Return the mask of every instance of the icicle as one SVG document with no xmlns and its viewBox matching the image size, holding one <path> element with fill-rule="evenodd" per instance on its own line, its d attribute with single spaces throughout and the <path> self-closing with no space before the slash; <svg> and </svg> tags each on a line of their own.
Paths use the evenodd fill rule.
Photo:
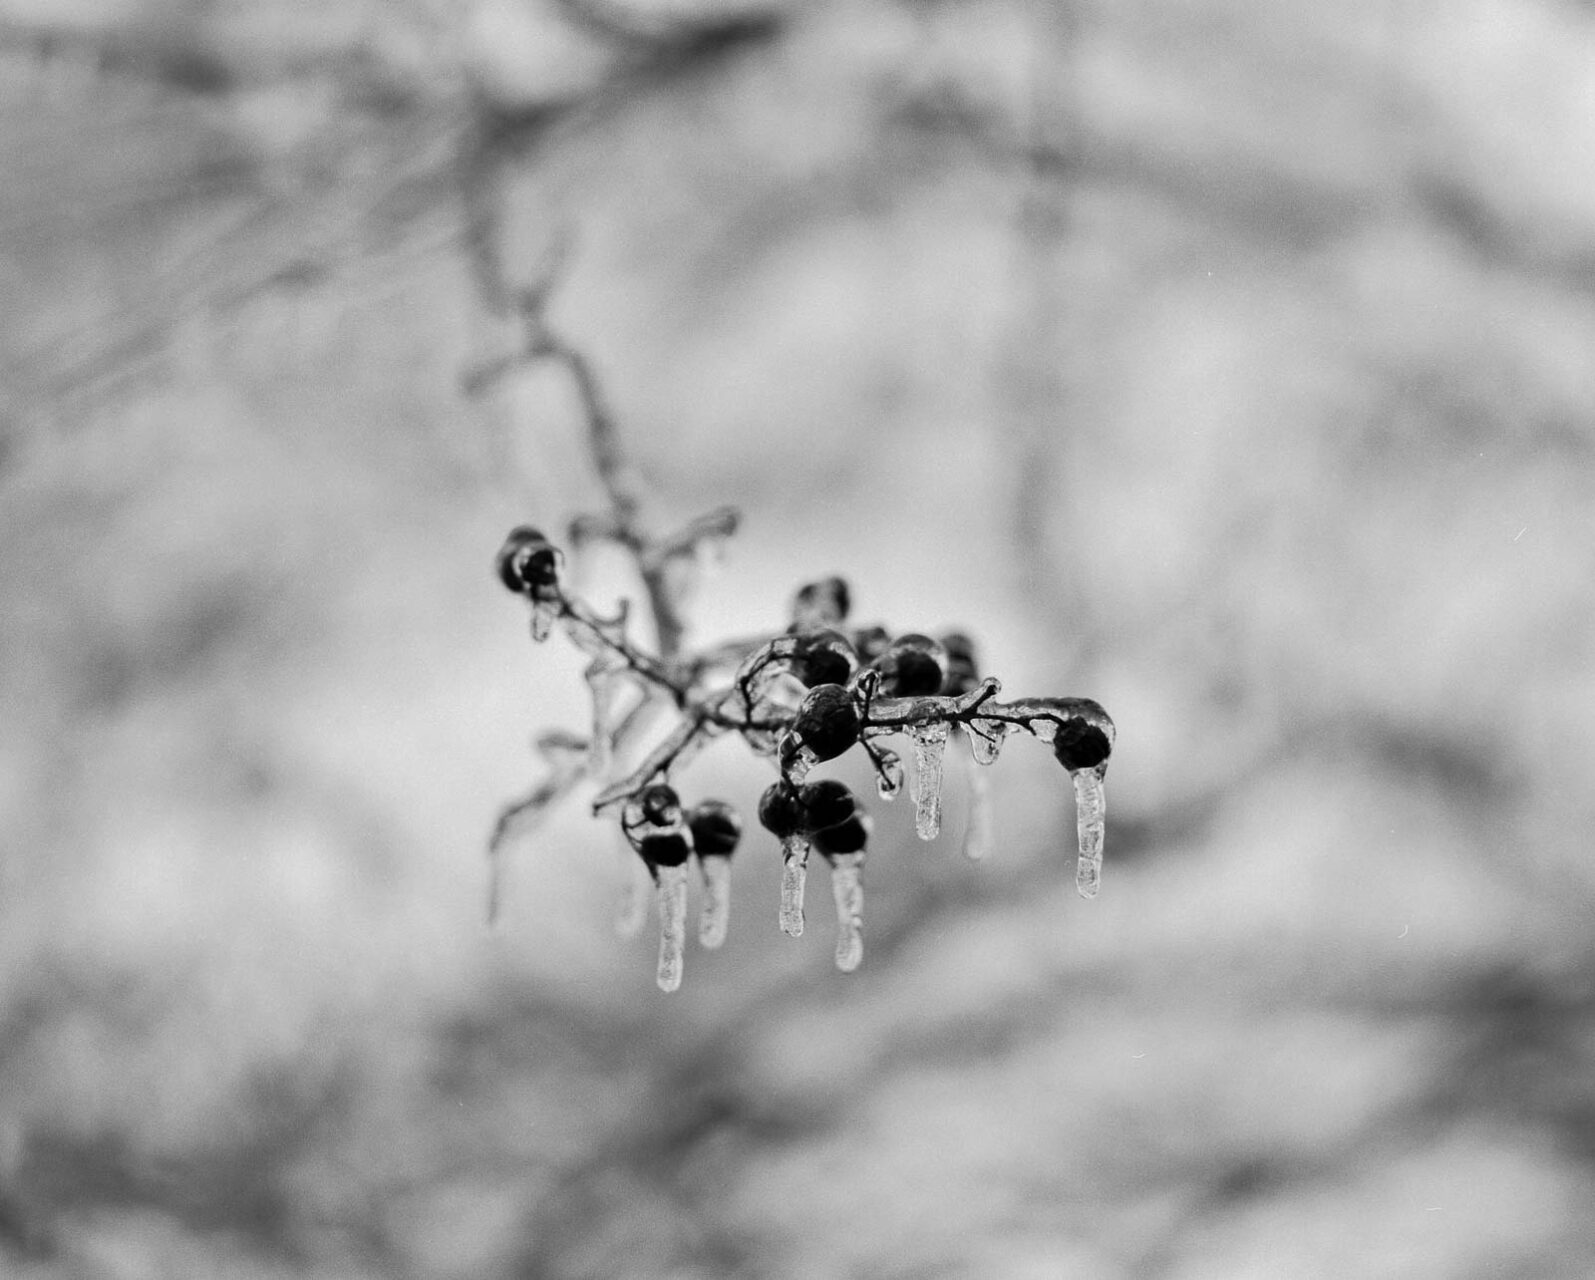
<svg viewBox="0 0 1595 1280">
<path fill-rule="evenodd" d="M 795 833 L 782 841 L 783 865 L 779 918 L 781 930 L 791 937 L 801 937 L 804 927 L 803 903 L 804 899 L 807 861 L 810 850 L 808 837 Z"/>
<path fill-rule="evenodd" d="M 990 850 L 992 839 L 992 818 L 990 800 L 989 776 L 984 769 L 966 763 L 963 768 L 968 780 L 967 797 L 967 813 L 962 852 L 967 858 L 977 861 L 984 859 Z"/>
<path fill-rule="evenodd" d="M 647 875 L 643 863 L 622 834 L 615 844 L 622 883 L 615 920 L 615 930 L 618 936 L 629 939 L 639 935 L 646 918 L 651 880 Z"/>
<path fill-rule="evenodd" d="M 700 857 L 700 867 L 704 882 L 704 889 L 699 926 L 699 942 L 706 949 L 717 949 L 726 941 L 730 896 L 730 858 L 721 856 Z"/>
<path fill-rule="evenodd" d="M 540 643 L 547 639 L 559 614 L 559 600 L 533 600 L 530 624 L 530 633 L 533 641 Z"/>
<path fill-rule="evenodd" d="M 972 758 L 981 765 L 990 766 L 997 761 L 1003 742 L 1013 726 L 1001 721 L 977 718 L 971 721 L 967 729 Z"/>
<path fill-rule="evenodd" d="M 940 721 L 914 726 L 908 730 L 915 746 L 915 773 L 912 790 L 916 806 L 916 832 L 922 840 L 933 840 L 939 834 L 941 819 L 941 795 L 944 753 L 949 733 L 949 723 Z"/>
<path fill-rule="evenodd" d="M 1094 898 L 1099 891 L 1105 823 L 1105 796 L 1102 771 L 1099 767 L 1076 770 L 1073 775 L 1076 796 L 1079 855 L 1076 880 L 1078 892 L 1085 898 Z"/>
<path fill-rule="evenodd" d="M 864 854 L 860 853 L 836 854 L 831 857 L 831 881 L 838 922 L 835 962 L 838 969 L 844 972 L 852 972 L 859 966 L 863 955 L 862 925 L 863 895 L 861 876 Z"/>
<path fill-rule="evenodd" d="M 685 865 L 671 867 L 658 867 L 657 897 L 660 931 L 657 982 L 661 990 L 668 992 L 678 989 L 682 981 L 687 893 L 687 873 Z"/>
</svg>

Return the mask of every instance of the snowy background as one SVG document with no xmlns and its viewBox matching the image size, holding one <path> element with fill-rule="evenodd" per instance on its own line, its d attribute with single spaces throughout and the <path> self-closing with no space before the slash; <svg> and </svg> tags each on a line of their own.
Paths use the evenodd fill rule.
<svg viewBox="0 0 1595 1280">
<path fill-rule="evenodd" d="M 58 1278 L 1170 1277 L 1587 1277 L 1595 1258 L 1595 11 L 1571 0 L 852 1 L 746 9 L 729 0 L 335 0 L 0 0 L 0 1272 Z M 538 650 L 489 567 L 504 530 L 526 518 L 554 529 L 598 499 L 567 386 L 534 372 L 467 400 L 459 376 L 516 340 L 483 300 L 481 250 L 524 281 L 558 242 L 570 245 L 553 318 L 599 367 L 659 525 L 733 502 L 747 522 L 695 614 L 701 639 L 779 624 L 796 583 L 835 571 L 852 579 L 859 621 L 974 630 L 1008 692 L 1092 695 L 1118 720 L 1102 897 L 1074 895 L 1068 782 L 1040 746 L 1016 741 L 994 769 L 999 848 L 980 868 L 959 858 L 960 790 L 935 845 L 915 840 L 906 801 L 877 811 L 864 968 L 835 972 L 827 918 L 798 943 L 776 932 L 774 845 L 749 835 L 724 951 L 690 951 L 682 992 L 654 989 L 652 940 L 614 937 L 614 850 L 576 805 L 513 855 L 501 928 L 484 927 L 485 836 L 499 805 L 532 781 L 531 733 L 584 719 L 579 659 L 561 638 Z M 750 805 L 769 773 L 726 742 L 694 766 L 694 785 Z"/>
</svg>

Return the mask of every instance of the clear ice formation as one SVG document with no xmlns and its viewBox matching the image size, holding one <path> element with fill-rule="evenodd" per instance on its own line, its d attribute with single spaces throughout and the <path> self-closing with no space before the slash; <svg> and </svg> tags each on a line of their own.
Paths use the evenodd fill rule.
<svg viewBox="0 0 1595 1280">
<path fill-rule="evenodd" d="M 590 690 L 592 706 L 592 723 L 588 751 L 588 768 L 596 776 L 602 774 L 608 769 L 612 756 L 611 748 L 617 729 L 615 710 L 622 683 L 620 675 L 625 669 L 625 664 L 612 658 L 598 657 L 585 670 L 584 675 Z"/>
<path fill-rule="evenodd" d="M 901 759 L 896 752 L 888 748 L 874 747 L 877 791 L 881 799 L 889 802 L 896 799 L 900 792 L 904 782 L 904 769 Z"/>
<path fill-rule="evenodd" d="M 962 850 L 967 859 L 978 861 L 984 859 L 990 850 L 992 839 L 992 821 L 989 776 L 984 769 L 966 762 L 964 769 L 967 779 L 967 815 Z"/>
<path fill-rule="evenodd" d="M 785 771 L 788 780 L 795 785 L 802 785 L 814 767 L 821 763 L 818 756 L 808 745 L 800 745 L 787 761 Z"/>
<path fill-rule="evenodd" d="M 1014 726 L 1001 721 L 976 718 L 967 726 L 967 734 L 973 759 L 982 766 L 990 766 L 996 762 L 1005 739 Z"/>
<path fill-rule="evenodd" d="M 639 935 L 647 915 L 651 883 L 637 854 L 617 828 L 615 846 L 622 882 L 615 920 L 615 930 L 618 936 L 629 939 Z"/>
<path fill-rule="evenodd" d="M 1099 891 L 1103 851 L 1105 819 L 1105 796 L 1102 770 L 1098 767 L 1073 771 L 1076 798 L 1079 853 L 1076 880 L 1078 893 L 1085 898 L 1094 898 Z"/>
<path fill-rule="evenodd" d="M 730 859 L 726 857 L 710 856 L 698 859 L 704 883 L 698 934 L 700 945 L 707 949 L 718 949 L 727 938 L 730 895 Z"/>
<path fill-rule="evenodd" d="M 863 895 L 861 876 L 864 854 L 859 852 L 833 855 L 831 859 L 832 891 L 837 914 L 838 928 L 835 955 L 836 967 L 843 972 L 852 972 L 859 966 L 863 955 L 862 927 Z"/>
<path fill-rule="evenodd" d="M 657 975 L 657 984 L 661 990 L 668 992 L 677 990 L 682 982 L 687 898 L 687 871 L 684 865 L 658 868 L 657 897 L 660 933 Z"/>
<path fill-rule="evenodd" d="M 783 862 L 779 916 L 781 931 L 792 937 L 800 937 L 804 929 L 804 901 L 807 863 L 811 846 L 807 838 L 799 833 L 785 837 L 782 842 Z"/>
<path fill-rule="evenodd" d="M 927 724 L 914 725 L 907 730 L 914 744 L 915 772 L 912 791 L 916 806 L 916 832 L 922 840 L 933 840 L 939 834 L 941 821 L 941 796 L 944 754 L 949 734 L 949 725 L 944 720 Z"/>
</svg>

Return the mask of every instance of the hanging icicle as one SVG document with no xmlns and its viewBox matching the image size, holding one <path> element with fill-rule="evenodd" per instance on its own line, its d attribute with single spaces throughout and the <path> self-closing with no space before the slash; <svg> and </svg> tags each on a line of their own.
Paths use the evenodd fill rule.
<svg viewBox="0 0 1595 1280">
<path fill-rule="evenodd" d="M 666 992 L 678 989 L 682 980 L 686 909 L 686 864 L 693 851 L 692 837 L 675 790 L 666 784 L 654 784 L 626 803 L 622 818 L 622 829 L 655 876 L 660 935 L 657 975 L 658 986 Z"/>
<path fill-rule="evenodd" d="M 652 887 L 652 880 L 637 853 L 626 840 L 622 839 L 617 842 L 620 874 L 622 878 L 615 919 L 615 930 L 618 936 L 629 939 L 639 934 L 647 917 Z"/>
<path fill-rule="evenodd" d="M 858 852 L 830 855 L 832 890 L 837 916 L 837 936 L 835 954 L 835 967 L 844 972 L 851 972 L 857 969 L 863 958 L 863 892 L 861 878 L 864 854 Z"/>
<path fill-rule="evenodd" d="M 1099 892 L 1105 828 L 1105 808 L 1104 769 L 1100 767 L 1077 769 L 1073 774 L 1077 811 L 1078 845 L 1079 852 L 1076 881 L 1078 892 L 1084 898 L 1094 898 Z"/>
<path fill-rule="evenodd" d="M 659 867 L 657 893 L 660 934 L 657 973 L 657 984 L 662 991 L 671 992 L 679 988 L 682 980 L 687 902 L 687 873 L 685 865 Z"/>
<path fill-rule="evenodd" d="M 700 869 L 703 881 L 703 892 L 698 934 L 700 945 L 706 949 L 717 949 L 723 945 L 728 934 L 730 897 L 730 861 L 723 857 L 710 857 L 701 860 Z"/>
<path fill-rule="evenodd" d="M 921 840 L 934 840 L 939 833 L 941 821 L 941 797 L 944 755 L 950 728 L 944 720 L 933 723 L 913 726 L 908 731 L 914 744 L 915 772 L 912 786 L 916 810 L 916 832 Z"/>
<path fill-rule="evenodd" d="M 730 860 L 741 838 L 742 824 L 733 807 L 720 800 L 705 800 L 695 807 L 687 817 L 704 884 L 699 927 L 699 943 L 707 949 L 716 949 L 724 943 L 728 929 L 730 897 Z"/>
<path fill-rule="evenodd" d="M 992 821 L 989 776 L 985 769 L 959 752 L 959 759 L 963 761 L 962 770 L 967 780 L 967 814 L 962 849 L 965 856 L 974 861 L 983 860 L 990 850 L 992 841 Z"/>
<path fill-rule="evenodd" d="M 779 920 L 782 931 L 792 938 L 800 937 L 804 930 L 804 903 L 807 865 L 810 849 L 810 841 L 806 835 L 795 833 L 784 838 L 782 842 L 783 867 L 780 896 Z"/>
</svg>

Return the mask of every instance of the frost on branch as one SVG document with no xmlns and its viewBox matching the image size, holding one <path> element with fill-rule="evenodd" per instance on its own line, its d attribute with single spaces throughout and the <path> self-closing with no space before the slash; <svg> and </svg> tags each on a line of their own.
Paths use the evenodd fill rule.
<svg viewBox="0 0 1595 1280">
<path fill-rule="evenodd" d="M 547 329 L 540 309 L 546 292 L 527 295 L 525 359 L 560 362 L 573 378 L 585 412 L 595 469 L 608 497 L 609 510 L 577 517 L 570 526 L 572 555 L 595 542 L 610 541 L 631 554 L 653 643 L 636 638 L 627 606 L 612 618 L 599 615 L 567 584 L 564 552 L 531 524 L 513 529 L 497 555 L 497 578 L 530 606 L 532 638 L 540 643 L 558 627 L 588 659 L 584 674 L 593 703 L 587 737 L 551 732 L 537 742 L 544 768 L 530 794 L 504 809 L 491 839 L 490 918 L 498 916 L 504 852 L 511 837 L 533 830 L 554 804 L 587 785 L 594 817 L 617 823 L 654 892 L 659 922 L 658 986 L 670 992 L 683 981 L 689 894 L 700 884 L 697 938 L 703 949 L 718 949 L 729 937 L 732 857 L 743 827 L 733 804 L 708 797 L 684 806 L 677 789 L 693 758 L 716 737 L 734 735 L 778 774 L 757 803 L 758 817 L 781 861 L 777 926 L 789 937 L 803 936 L 807 872 L 814 853 L 827 863 L 836 918 L 835 963 L 844 972 L 858 968 L 864 949 L 864 868 L 873 821 L 851 789 L 814 771 L 857 747 L 866 753 L 882 800 L 894 799 L 906 781 L 903 759 L 884 739 L 907 739 L 917 834 L 928 841 L 940 834 L 946 754 L 951 747 L 967 801 L 963 851 L 976 860 L 990 849 L 993 828 L 986 774 L 1011 736 L 1027 735 L 1047 744 L 1074 784 L 1078 834 L 1077 889 L 1088 899 L 1100 888 L 1105 815 L 1104 778 L 1116 734 L 1102 706 L 1085 698 L 1039 697 L 1003 703 L 999 681 L 980 674 L 975 644 L 963 632 L 929 633 L 850 624 L 852 589 L 834 576 L 798 588 L 784 627 L 690 648 L 683 605 L 740 521 L 732 508 L 718 508 L 659 538 L 642 527 L 632 471 L 621 462 L 618 434 L 587 359 Z M 633 902 L 622 923 L 635 928 L 642 903 Z"/>
</svg>

